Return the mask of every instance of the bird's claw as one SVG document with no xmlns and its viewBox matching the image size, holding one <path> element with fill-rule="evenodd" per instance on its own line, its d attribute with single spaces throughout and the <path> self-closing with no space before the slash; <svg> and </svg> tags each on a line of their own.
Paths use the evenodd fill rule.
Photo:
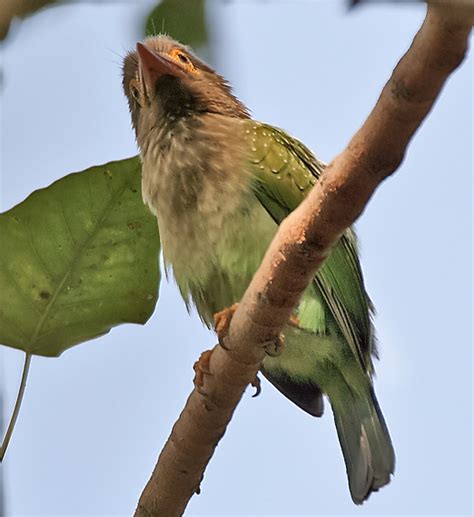
<svg viewBox="0 0 474 517">
<path fill-rule="evenodd" d="M 220 311 L 214 314 L 214 327 L 218 337 L 219 343 L 224 349 L 227 349 L 224 343 L 225 337 L 227 336 L 230 324 L 233 316 L 238 307 L 238 303 L 236 303 L 231 306 Z"/>
<path fill-rule="evenodd" d="M 285 335 L 281 334 L 274 338 L 263 343 L 263 347 L 267 355 L 274 357 L 280 356 L 284 349 L 284 336 Z"/>
<path fill-rule="evenodd" d="M 212 375 L 210 368 L 210 359 L 212 354 L 212 350 L 208 350 L 203 352 L 202 352 L 198 360 L 194 363 L 193 368 L 195 372 L 195 376 L 193 381 L 196 388 L 199 392 L 203 388 L 205 375 Z"/>
<path fill-rule="evenodd" d="M 280 335 L 267 341 L 263 343 L 263 347 L 267 355 L 274 357 L 280 356 L 284 349 L 284 335 L 280 333 Z M 298 317 L 293 313 L 288 320 L 288 325 L 295 327 L 300 327 L 300 322 Z"/>
<path fill-rule="evenodd" d="M 262 391 L 260 378 L 258 376 L 258 374 L 257 374 L 254 379 L 251 383 L 251 386 L 255 388 L 256 391 L 255 392 L 252 396 L 252 398 L 254 398 L 260 395 L 261 391 Z"/>
</svg>

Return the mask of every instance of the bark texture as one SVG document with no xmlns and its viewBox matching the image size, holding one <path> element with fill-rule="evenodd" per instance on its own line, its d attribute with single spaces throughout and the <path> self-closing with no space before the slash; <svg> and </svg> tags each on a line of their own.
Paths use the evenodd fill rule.
<svg viewBox="0 0 474 517">
<path fill-rule="evenodd" d="M 410 140 L 429 112 L 447 79 L 464 59 L 474 18 L 474 9 L 459 8 L 446 0 L 443 4 L 430 2 L 426 18 L 410 48 L 395 69 L 372 112 L 344 151 L 329 164 L 321 179 L 304 202 L 283 222 L 260 267 L 231 320 L 228 330 L 213 351 L 208 364 L 202 364 L 201 387 L 193 390 L 160 455 L 153 473 L 140 498 L 135 515 L 173 517 L 182 515 L 192 495 L 198 492 L 205 468 L 216 448 L 246 387 L 254 380 L 267 347 L 278 344 L 279 337 L 302 293 L 342 232 L 359 217 L 378 185 L 395 171 L 402 161 Z"/>
</svg>

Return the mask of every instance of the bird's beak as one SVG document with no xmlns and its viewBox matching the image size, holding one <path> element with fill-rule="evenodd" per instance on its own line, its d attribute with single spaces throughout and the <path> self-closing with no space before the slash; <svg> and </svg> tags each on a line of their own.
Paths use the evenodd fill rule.
<svg viewBox="0 0 474 517">
<path fill-rule="evenodd" d="M 139 58 L 139 72 L 142 79 L 148 92 L 152 92 L 154 90 L 156 82 L 161 76 L 168 75 L 180 78 L 187 76 L 185 72 L 175 61 L 168 57 L 160 54 L 149 49 L 148 47 L 141 43 L 137 43 L 137 51 Z"/>
</svg>

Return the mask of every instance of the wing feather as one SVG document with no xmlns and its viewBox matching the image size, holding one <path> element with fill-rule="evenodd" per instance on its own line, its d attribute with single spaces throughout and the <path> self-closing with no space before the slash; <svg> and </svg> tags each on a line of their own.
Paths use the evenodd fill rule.
<svg viewBox="0 0 474 517">
<path fill-rule="evenodd" d="M 278 224 L 293 210 L 295 209 L 313 187 L 325 168 L 325 164 L 316 158 L 312 152 L 302 143 L 286 134 L 283 130 L 264 124 L 248 121 L 249 126 L 246 132 L 249 137 L 252 150 L 250 160 L 252 172 L 255 178 L 255 194 L 267 211 Z M 314 285 L 338 325 L 339 329 L 363 368 L 372 372 L 371 353 L 375 353 L 373 331 L 371 320 L 372 305 L 364 287 L 363 277 L 358 257 L 356 238 L 353 230 L 349 229 L 342 236 L 316 275 Z"/>
</svg>

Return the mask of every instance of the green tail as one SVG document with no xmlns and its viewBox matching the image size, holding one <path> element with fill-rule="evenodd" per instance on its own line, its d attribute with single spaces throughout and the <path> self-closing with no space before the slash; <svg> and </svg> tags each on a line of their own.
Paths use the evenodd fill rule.
<svg viewBox="0 0 474 517">
<path fill-rule="evenodd" d="M 361 504 L 369 497 L 370 493 L 389 483 L 391 474 L 393 474 L 395 465 L 395 456 L 389 433 L 372 387 L 365 395 L 353 393 L 349 396 L 330 398 L 339 439 L 345 461 L 351 495 L 354 503 Z"/>
</svg>

